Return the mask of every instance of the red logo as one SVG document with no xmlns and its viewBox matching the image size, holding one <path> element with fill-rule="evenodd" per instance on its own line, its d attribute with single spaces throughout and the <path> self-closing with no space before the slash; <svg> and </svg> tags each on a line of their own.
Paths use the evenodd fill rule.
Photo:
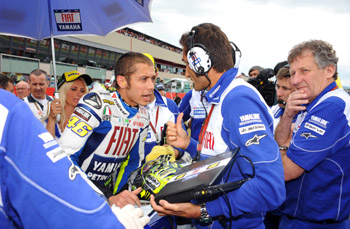
<svg viewBox="0 0 350 229">
<path fill-rule="evenodd" d="M 202 148 L 203 147 L 207 149 L 213 150 L 214 146 L 214 134 L 212 132 L 208 132 L 208 130 L 205 134 L 204 139 L 202 144 Z"/>
</svg>

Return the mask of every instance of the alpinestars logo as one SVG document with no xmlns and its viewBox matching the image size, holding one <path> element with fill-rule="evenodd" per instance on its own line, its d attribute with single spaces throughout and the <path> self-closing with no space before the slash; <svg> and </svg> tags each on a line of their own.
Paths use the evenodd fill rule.
<svg viewBox="0 0 350 229">
<path fill-rule="evenodd" d="M 259 145 L 260 144 L 260 140 L 266 136 L 268 135 L 266 134 L 260 136 L 259 137 L 256 133 L 253 138 L 247 140 L 247 143 L 246 141 L 245 146 L 255 145 Z"/>
<path fill-rule="evenodd" d="M 311 134 L 311 132 L 307 133 L 305 132 L 299 135 L 302 137 L 305 137 L 306 139 L 313 138 L 317 138 L 317 136 Z"/>
</svg>

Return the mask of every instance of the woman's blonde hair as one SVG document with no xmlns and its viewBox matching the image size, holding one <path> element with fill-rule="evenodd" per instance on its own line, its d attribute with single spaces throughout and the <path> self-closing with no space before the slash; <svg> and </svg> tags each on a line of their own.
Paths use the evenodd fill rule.
<svg viewBox="0 0 350 229">
<path fill-rule="evenodd" d="M 65 127 L 64 125 L 69 117 L 68 118 L 65 112 L 64 113 L 65 109 L 67 94 L 72 86 L 74 82 L 75 81 L 70 81 L 72 82 L 66 82 L 60 87 L 59 92 L 59 99 L 61 103 L 62 112 L 59 127 L 61 131 L 63 131 Z M 89 90 L 85 81 L 81 78 L 77 79 L 83 81 L 85 88 L 86 94 Z"/>
</svg>

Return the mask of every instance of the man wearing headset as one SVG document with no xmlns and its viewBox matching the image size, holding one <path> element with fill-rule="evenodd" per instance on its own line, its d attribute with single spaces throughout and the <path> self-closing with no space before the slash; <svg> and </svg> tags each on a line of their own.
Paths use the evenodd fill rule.
<svg viewBox="0 0 350 229">
<path fill-rule="evenodd" d="M 152 207 L 161 215 L 174 215 L 191 218 L 197 228 L 224 228 L 228 227 L 243 228 L 264 228 L 263 220 L 265 212 L 276 208 L 282 204 L 285 198 L 285 192 L 283 170 L 279 149 L 273 137 L 273 117 L 269 108 L 259 93 L 255 88 L 238 77 L 240 73 L 236 65 L 239 61 L 239 51 L 236 45 L 231 45 L 228 39 L 218 26 L 206 22 L 192 28 L 191 32 L 182 35 L 180 42 L 183 47 L 183 59 L 186 64 L 186 76 L 191 78 L 194 83 L 195 90 L 208 90 L 205 96 L 208 102 L 207 118 L 204 122 L 198 142 L 190 138 L 181 127 L 182 113 L 178 118 L 176 124 L 168 121 L 167 136 L 167 143 L 184 149 L 202 160 L 209 157 L 240 147 L 239 155 L 250 158 L 255 168 L 255 176 L 243 184 L 240 189 L 224 194 L 214 199 L 193 203 L 181 203 L 173 204 L 161 199 L 157 205 L 152 195 L 151 201 Z M 235 165 L 228 176 L 228 182 L 234 181 L 244 178 Z"/>
</svg>

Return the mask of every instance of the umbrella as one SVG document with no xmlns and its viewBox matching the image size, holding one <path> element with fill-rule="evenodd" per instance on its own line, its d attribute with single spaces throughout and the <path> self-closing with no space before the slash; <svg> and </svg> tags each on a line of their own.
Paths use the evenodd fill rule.
<svg viewBox="0 0 350 229">
<path fill-rule="evenodd" d="M 55 82 L 55 88 L 57 92 L 56 65 L 54 50 L 54 37 L 78 35 L 99 35 L 104 36 L 127 25 L 138 22 L 151 22 L 150 12 L 151 0 L 0 0 L 0 34 L 26 37 L 39 40 L 47 38 L 51 39 L 52 56 L 53 64 L 53 71 Z"/>
</svg>

